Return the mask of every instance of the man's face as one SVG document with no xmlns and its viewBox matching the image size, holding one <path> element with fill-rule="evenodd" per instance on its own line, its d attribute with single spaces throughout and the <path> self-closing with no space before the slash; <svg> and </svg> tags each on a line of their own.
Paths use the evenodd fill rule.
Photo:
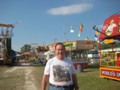
<svg viewBox="0 0 120 90">
<path fill-rule="evenodd" d="M 64 60 L 65 48 L 61 45 L 57 45 L 56 48 L 55 52 L 58 59 L 62 60 L 63 58 Z"/>
</svg>

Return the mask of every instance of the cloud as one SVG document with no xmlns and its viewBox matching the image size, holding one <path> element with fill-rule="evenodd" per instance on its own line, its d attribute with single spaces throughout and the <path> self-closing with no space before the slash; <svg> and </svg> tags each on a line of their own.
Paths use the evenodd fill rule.
<svg viewBox="0 0 120 90">
<path fill-rule="evenodd" d="M 64 15 L 75 14 L 82 13 L 92 8 L 94 6 L 91 4 L 76 4 L 74 5 L 64 6 L 56 8 L 53 8 L 47 11 L 49 14 L 54 15 Z"/>
</svg>

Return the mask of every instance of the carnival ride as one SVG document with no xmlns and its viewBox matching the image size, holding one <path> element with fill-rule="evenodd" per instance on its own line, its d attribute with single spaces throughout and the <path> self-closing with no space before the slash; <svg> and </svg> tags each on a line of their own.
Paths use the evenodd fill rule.
<svg viewBox="0 0 120 90">
<path fill-rule="evenodd" d="M 13 24 L 1 24 L 0 22 L 0 63 L 5 64 L 10 64 L 12 61 L 11 47 L 11 41 L 13 34 L 13 32 L 12 31 L 14 27 Z"/>
<path fill-rule="evenodd" d="M 104 21 L 103 27 L 100 33 L 99 40 L 99 45 L 100 59 L 99 64 L 100 62 L 100 77 L 111 79 L 120 80 L 120 51 L 115 51 L 113 46 L 114 46 L 115 43 L 120 41 L 120 14 L 118 13 L 116 14 L 115 14 L 111 16 Z M 102 52 L 101 49 L 102 48 L 101 43 L 103 43 L 104 42 L 106 44 L 111 44 L 111 51 Z"/>
</svg>

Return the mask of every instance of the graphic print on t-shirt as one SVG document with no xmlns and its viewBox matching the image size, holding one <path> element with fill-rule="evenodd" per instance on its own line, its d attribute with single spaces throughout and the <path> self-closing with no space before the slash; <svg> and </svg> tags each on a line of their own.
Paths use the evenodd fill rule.
<svg viewBox="0 0 120 90">
<path fill-rule="evenodd" d="M 69 67 L 65 67 L 58 65 L 53 65 L 53 69 L 54 81 L 59 82 L 67 82 L 71 80 L 70 77 L 70 75 L 68 69 L 67 68 Z"/>
</svg>

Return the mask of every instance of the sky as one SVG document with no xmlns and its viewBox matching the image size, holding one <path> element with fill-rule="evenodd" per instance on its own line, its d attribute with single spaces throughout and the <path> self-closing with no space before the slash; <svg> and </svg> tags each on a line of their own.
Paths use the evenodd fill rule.
<svg viewBox="0 0 120 90">
<path fill-rule="evenodd" d="M 22 47 L 26 44 L 35 45 L 36 43 L 39 45 L 48 45 L 53 43 L 56 41 L 61 42 L 66 41 L 81 40 L 85 40 L 86 36 L 87 38 L 88 36 L 89 40 L 94 40 L 95 33 L 96 32 L 92 29 L 95 24 L 98 28 L 100 32 L 101 31 L 104 20 L 111 16 L 112 15 L 120 11 L 120 0 L 0 0 L 0 23 L 9 24 L 13 24 L 14 26 L 13 32 L 14 34 L 12 38 L 12 49 L 18 51 L 20 51 Z M 83 26 L 83 30 L 79 37 L 78 38 L 79 26 L 81 23 Z M 74 28 L 74 32 L 70 34 L 70 27 L 73 26 Z"/>
</svg>

